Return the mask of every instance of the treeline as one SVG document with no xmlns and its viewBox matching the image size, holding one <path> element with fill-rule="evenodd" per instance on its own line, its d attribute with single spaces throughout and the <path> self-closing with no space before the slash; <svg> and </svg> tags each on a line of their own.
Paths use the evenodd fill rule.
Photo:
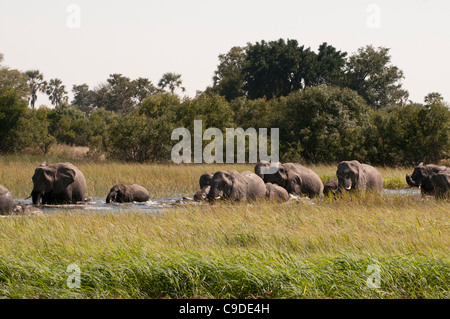
<svg viewBox="0 0 450 319">
<path fill-rule="evenodd" d="M 192 98 L 179 96 L 177 92 L 184 91 L 180 74 L 165 73 L 156 86 L 146 78 L 131 79 L 120 74 L 111 74 L 105 83 L 91 89 L 87 84 L 73 85 L 74 100 L 68 102 L 66 90 L 60 79 L 52 79 L 47 83 L 39 71 L 20 72 L 0 65 L 0 153 L 31 152 L 45 154 L 56 143 L 90 147 L 89 155 L 94 157 L 104 153 L 110 159 L 144 162 L 151 161 L 170 162 L 171 149 L 177 141 L 171 141 L 171 132 L 178 127 L 187 127 L 192 133 L 194 120 L 203 120 L 203 128 L 216 127 L 225 132 L 225 128 L 265 128 L 278 127 L 280 131 L 280 156 L 282 161 L 302 161 L 314 163 L 334 162 L 351 158 L 378 165 L 401 165 L 436 161 L 449 157 L 450 131 L 450 110 L 440 93 L 429 93 L 420 104 L 408 100 L 408 92 L 402 88 L 403 71 L 390 63 L 389 49 L 366 46 L 350 56 L 323 42 L 316 52 L 299 45 L 296 40 L 281 40 L 249 44 L 245 47 L 234 47 L 227 53 L 219 56 L 219 62 L 212 85 Z M 38 91 L 47 93 L 54 108 L 41 107 L 35 108 Z"/>
</svg>

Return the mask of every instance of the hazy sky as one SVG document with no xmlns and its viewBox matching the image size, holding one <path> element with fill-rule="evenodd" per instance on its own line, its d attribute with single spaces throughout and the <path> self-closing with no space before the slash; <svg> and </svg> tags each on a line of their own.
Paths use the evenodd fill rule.
<svg viewBox="0 0 450 319">
<path fill-rule="evenodd" d="M 4 64 L 19 70 L 39 69 L 47 80 L 57 77 L 61 79 L 71 93 L 72 85 L 86 83 L 93 87 L 104 81 L 113 73 L 120 73 L 133 79 L 140 77 L 147 77 L 156 85 L 163 74 L 167 72 L 181 73 L 187 95 L 194 96 L 197 90 L 203 90 L 212 83 L 212 77 L 218 63 L 218 55 L 227 52 L 234 46 L 245 46 L 247 42 L 268 41 L 283 38 L 295 39 L 315 51 L 323 41 L 351 54 L 364 45 L 384 46 L 391 49 L 392 63 L 405 72 L 403 87 L 408 90 L 413 101 L 422 102 L 425 95 L 431 92 L 440 92 L 446 100 L 450 101 L 450 0 L 398 0 L 394 1 L 368 0 L 327 1 L 261 0 L 229 0 L 225 1 L 203 0 L 142 1 L 138 0 L 94 1 L 66 0 L 0 0 L 0 53 L 4 53 Z M 36 105 L 50 104 L 45 96 L 40 96 Z"/>
</svg>

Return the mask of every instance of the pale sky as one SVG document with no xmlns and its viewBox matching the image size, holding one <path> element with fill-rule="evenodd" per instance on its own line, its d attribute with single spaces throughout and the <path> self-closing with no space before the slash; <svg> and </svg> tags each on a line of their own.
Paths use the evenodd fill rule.
<svg viewBox="0 0 450 319">
<path fill-rule="evenodd" d="M 86 83 L 92 88 L 104 81 L 113 73 L 120 73 L 132 79 L 143 77 L 149 78 L 155 86 L 165 72 L 181 73 L 187 96 L 194 96 L 197 90 L 203 90 L 212 83 L 212 78 L 218 62 L 218 55 L 227 52 L 234 46 L 241 46 L 263 40 L 297 39 L 299 43 L 316 51 L 321 43 L 325 42 L 351 54 L 361 47 L 369 44 L 391 48 L 392 63 L 404 71 L 403 87 L 409 91 L 411 101 L 422 102 L 425 95 L 431 92 L 440 92 L 446 101 L 450 101 L 450 0 L 396 0 L 392 1 L 370 0 L 323 1 L 265 0 L 232 0 L 222 1 L 192 0 L 150 1 L 132 0 L 98 1 L 70 0 L 0 0 L 0 53 L 4 54 L 4 64 L 19 70 L 39 69 L 47 80 L 60 77 L 70 94 L 72 85 Z M 36 105 L 49 104 L 47 97 L 41 94 Z"/>
</svg>

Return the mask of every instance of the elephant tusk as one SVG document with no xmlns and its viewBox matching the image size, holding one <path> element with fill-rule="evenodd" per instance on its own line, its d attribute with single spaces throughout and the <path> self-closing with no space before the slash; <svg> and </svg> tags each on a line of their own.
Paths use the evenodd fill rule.
<svg viewBox="0 0 450 319">
<path fill-rule="evenodd" d="M 222 196 L 218 196 L 213 199 L 217 200 L 221 198 L 221 197 Z"/>
<path fill-rule="evenodd" d="M 351 190 L 351 186 L 347 187 L 344 188 L 347 190 Z"/>
</svg>

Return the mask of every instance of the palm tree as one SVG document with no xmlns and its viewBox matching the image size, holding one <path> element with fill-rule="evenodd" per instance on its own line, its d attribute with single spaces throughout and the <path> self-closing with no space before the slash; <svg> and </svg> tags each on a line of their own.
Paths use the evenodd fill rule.
<svg viewBox="0 0 450 319">
<path fill-rule="evenodd" d="M 30 104 L 33 110 L 35 108 L 35 104 L 37 99 L 37 93 L 38 91 L 43 92 L 45 91 L 47 84 L 43 79 L 43 74 L 38 71 L 40 70 L 30 70 L 25 72 L 25 73 L 28 77 L 29 78 L 27 82 L 29 86 L 30 90 L 31 97 L 30 100 Z"/>
<path fill-rule="evenodd" d="M 173 95 L 176 88 L 180 88 L 184 93 L 185 89 L 185 88 L 180 85 L 182 85 L 181 74 L 178 74 L 169 72 L 164 74 L 158 84 L 158 85 L 161 89 L 165 89 L 167 86 Z"/>
<path fill-rule="evenodd" d="M 65 87 L 60 79 L 51 79 L 49 83 L 46 88 L 46 94 L 49 95 L 49 101 L 50 99 L 52 105 L 57 106 L 61 104 L 63 102 L 67 102 L 68 98 L 67 93 L 69 92 L 65 91 Z"/>
</svg>

